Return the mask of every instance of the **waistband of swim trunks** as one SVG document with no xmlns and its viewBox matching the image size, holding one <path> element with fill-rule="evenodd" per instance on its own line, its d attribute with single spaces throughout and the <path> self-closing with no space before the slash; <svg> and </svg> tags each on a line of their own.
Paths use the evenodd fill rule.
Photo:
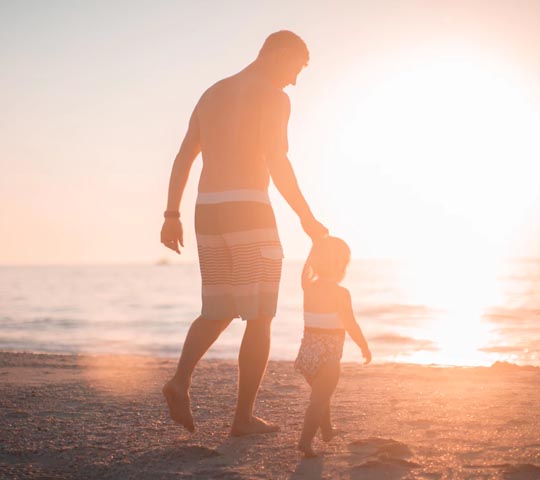
<svg viewBox="0 0 540 480">
<path fill-rule="evenodd" d="M 200 205 L 203 204 L 215 204 L 231 202 L 256 202 L 270 204 L 270 200 L 267 191 L 259 190 L 241 189 L 243 190 L 233 190 L 217 192 L 199 192 L 197 198 L 196 203 Z"/>
</svg>

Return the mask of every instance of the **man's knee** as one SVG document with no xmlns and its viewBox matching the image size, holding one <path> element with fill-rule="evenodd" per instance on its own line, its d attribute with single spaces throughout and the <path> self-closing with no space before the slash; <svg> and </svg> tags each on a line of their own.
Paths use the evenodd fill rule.
<svg viewBox="0 0 540 480">
<path fill-rule="evenodd" d="M 216 319 L 207 319 L 201 316 L 196 319 L 196 321 L 203 325 L 207 328 L 215 329 L 221 331 L 227 328 L 230 323 L 232 322 L 232 318 Z"/>
<path fill-rule="evenodd" d="M 231 318 L 226 319 L 218 320 L 219 327 L 221 331 L 225 330 L 230 324 L 231 323 L 233 319 Z"/>
<path fill-rule="evenodd" d="M 247 320 L 246 333 L 249 332 L 250 334 L 258 336 L 263 338 L 265 337 L 270 338 L 271 330 L 271 323 L 273 318 L 263 317 L 265 318 L 260 318 L 252 320 Z"/>
</svg>

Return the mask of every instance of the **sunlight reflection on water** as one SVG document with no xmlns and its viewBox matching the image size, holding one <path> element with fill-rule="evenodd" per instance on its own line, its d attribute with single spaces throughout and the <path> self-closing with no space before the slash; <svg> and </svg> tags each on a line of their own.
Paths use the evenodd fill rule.
<svg viewBox="0 0 540 480">
<path fill-rule="evenodd" d="M 389 361 L 467 365 L 484 365 L 503 360 L 521 364 L 540 365 L 540 260 L 519 260 L 500 262 L 454 260 L 427 262 L 406 262 L 371 260 L 353 261 L 344 284 L 350 289 L 357 318 L 367 337 L 377 362 Z M 192 320 L 198 315 L 200 307 L 199 271 L 196 263 L 170 266 L 14 267 L 2 267 L 0 279 L 0 349 L 47 352 L 124 353 L 176 357 Z M 302 334 L 302 293 L 299 281 L 302 262 L 285 262 L 281 287 L 278 314 L 273 324 L 272 359 L 294 359 Z M 208 353 L 209 357 L 236 358 L 244 325 L 237 319 Z M 344 361 L 361 361 L 360 351 L 348 339 L 344 352 Z"/>
</svg>

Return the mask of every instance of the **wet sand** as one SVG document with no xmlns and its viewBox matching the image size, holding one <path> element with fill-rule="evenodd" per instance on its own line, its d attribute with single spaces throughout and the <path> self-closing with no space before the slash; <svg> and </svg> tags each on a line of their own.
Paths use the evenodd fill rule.
<svg viewBox="0 0 540 480">
<path fill-rule="evenodd" d="M 282 425 L 280 433 L 239 438 L 228 436 L 236 395 L 236 361 L 204 360 L 196 371 L 192 392 L 197 431 L 191 435 L 169 420 L 160 387 L 174 371 L 175 360 L 146 357 L 47 355 L 0 352 L 0 478 L 95 479 L 139 478 L 160 479 L 436 479 L 540 479 L 540 369 L 499 364 L 489 368 L 445 368 L 404 365 L 377 365 L 343 364 L 342 378 L 333 403 L 334 423 L 346 432 L 327 445 L 318 439 L 314 447 L 323 454 L 318 459 L 303 459 L 295 448 L 309 391 L 302 378 L 294 372 L 291 362 L 271 362 L 259 396 L 257 414 Z"/>
</svg>

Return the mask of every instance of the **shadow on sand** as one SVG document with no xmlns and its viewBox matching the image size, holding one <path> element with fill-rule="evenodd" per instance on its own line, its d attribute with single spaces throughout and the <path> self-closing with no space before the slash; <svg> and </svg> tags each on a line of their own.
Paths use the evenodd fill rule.
<svg viewBox="0 0 540 480">
<path fill-rule="evenodd" d="M 309 479 L 318 480 L 322 479 L 324 460 L 323 455 L 315 458 L 304 458 L 300 461 L 296 467 L 295 471 L 291 474 L 290 480 L 294 480 Z"/>
</svg>

